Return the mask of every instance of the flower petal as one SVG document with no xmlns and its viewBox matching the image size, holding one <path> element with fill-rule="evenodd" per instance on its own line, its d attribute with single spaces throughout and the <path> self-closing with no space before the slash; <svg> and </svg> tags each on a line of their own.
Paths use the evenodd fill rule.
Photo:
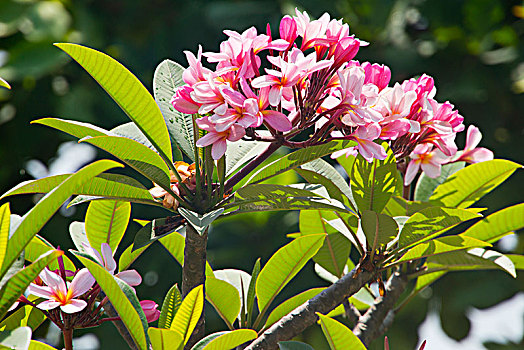
<svg viewBox="0 0 524 350">
<path fill-rule="evenodd" d="M 415 160 L 411 160 L 408 165 L 406 171 L 404 179 L 404 185 L 407 186 L 411 183 L 417 174 L 420 167 L 420 163 Z"/>
<path fill-rule="evenodd" d="M 94 278 L 88 270 L 85 268 L 79 271 L 74 278 L 69 287 L 70 290 L 72 290 L 72 296 L 73 298 L 81 295 L 88 291 L 92 286 L 95 282 Z"/>
<path fill-rule="evenodd" d="M 84 309 L 87 305 L 86 301 L 77 299 L 71 299 L 69 303 L 65 305 L 61 305 L 60 308 L 63 312 L 70 314 L 78 312 Z"/>
<path fill-rule="evenodd" d="M 56 301 L 52 300 L 47 300 L 38 304 L 37 307 L 38 308 L 42 310 L 50 310 L 60 306 L 60 303 Z"/>
<path fill-rule="evenodd" d="M 41 286 L 31 283 L 27 289 L 26 292 L 29 294 L 44 298 L 51 298 L 53 294 L 53 290 L 49 287 L 45 286 Z"/>
<path fill-rule="evenodd" d="M 67 291 L 66 285 L 62 278 L 62 277 L 46 268 L 45 268 L 40 275 L 40 277 L 44 283 L 48 286 L 53 290 L 58 291 L 65 295 Z"/>
<path fill-rule="evenodd" d="M 113 257 L 113 253 L 111 247 L 106 243 L 102 243 L 101 246 L 101 250 L 104 261 L 105 268 L 112 274 L 113 274 L 117 266 L 115 261 Z"/>
<path fill-rule="evenodd" d="M 212 158 L 215 160 L 217 160 L 221 158 L 225 153 L 227 146 L 226 140 L 222 139 L 220 139 L 213 144 L 212 149 Z"/>
<path fill-rule="evenodd" d="M 131 286 L 135 286 L 139 285 L 142 281 L 142 279 L 139 273 L 135 270 L 126 270 L 119 273 L 115 275 Z"/>
</svg>

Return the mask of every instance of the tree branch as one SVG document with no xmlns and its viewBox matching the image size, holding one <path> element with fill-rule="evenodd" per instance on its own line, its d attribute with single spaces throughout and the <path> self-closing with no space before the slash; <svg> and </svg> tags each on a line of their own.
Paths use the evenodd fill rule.
<svg viewBox="0 0 524 350">
<path fill-rule="evenodd" d="M 394 317 L 393 308 L 400 296 L 404 291 L 408 283 L 407 277 L 395 271 L 386 283 L 386 291 L 383 297 L 378 297 L 373 304 L 363 316 L 361 316 L 358 323 L 353 330 L 354 333 L 367 347 L 373 339 L 386 330 L 392 322 Z"/>
<path fill-rule="evenodd" d="M 186 227 L 186 232 L 184 252 L 184 261 L 182 273 L 182 294 L 183 298 L 194 288 L 200 285 L 205 285 L 206 250 L 207 240 L 207 230 L 201 235 L 188 223 Z M 205 312 L 203 311 L 191 337 L 186 345 L 185 349 L 191 348 L 194 344 L 205 336 Z"/>
<path fill-rule="evenodd" d="M 138 346 L 135 343 L 131 335 L 122 320 L 115 320 L 111 322 L 115 325 L 115 326 L 120 334 L 126 342 L 131 350 L 138 350 Z M 120 317 L 115 309 L 109 300 L 108 300 L 104 306 L 104 312 L 111 318 L 115 317 Z M 105 297 L 105 293 L 101 292 L 101 298 Z"/>
<path fill-rule="evenodd" d="M 267 350 L 278 349 L 278 342 L 288 340 L 303 332 L 308 327 L 314 324 L 318 319 L 316 312 L 326 314 L 335 308 L 356 292 L 372 279 L 373 274 L 366 271 L 362 271 L 356 276 L 356 272 L 360 265 L 357 265 L 354 269 L 313 298 L 309 300 L 285 316 L 263 333 L 248 346 L 245 350 L 265 349 Z"/>
</svg>

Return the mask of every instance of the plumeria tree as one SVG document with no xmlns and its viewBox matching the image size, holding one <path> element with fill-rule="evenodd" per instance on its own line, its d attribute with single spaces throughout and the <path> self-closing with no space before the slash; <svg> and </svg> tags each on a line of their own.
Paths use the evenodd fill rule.
<svg viewBox="0 0 524 350">
<path fill-rule="evenodd" d="M 283 17 L 276 38 L 269 25 L 263 35 L 253 27 L 241 33 L 227 30 L 219 52 L 186 52 L 188 68 L 166 59 L 155 70 L 153 96 L 127 69 L 106 54 L 77 44 L 55 44 L 90 73 L 133 121 L 108 130 L 72 120 L 45 118 L 33 122 L 63 131 L 112 155 L 120 161 L 100 160 L 72 174 L 58 175 L 23 183 L 5 193 L 1 198 L 28 193 L 47 193 L 25 216 L 11 218 L 7 203 L 2 207 L 2 271 L 21 278 L 3 279 L 1 306 L 5 338 L 11 339 L 13 332 L 23 332 L 22 342 L 33 347 L 30 331 L 48 318 L 63 330 L 65 349 L 72 349 L 73 330 L 112 321 L 132 349 L 312 349 L 309 345 L 291 340 L 318 321 L 332 349 L 362 349 L 388 329 L 396 314 L 415 295 L 448 272 L 460 270 L 503 269 L 514 277 L 523 264 L 523 256 L 502 254 L 492 249 L 492 244 L 510 232 L 524 227 L 524 204 L 517 204 L 485 217 L 475 203 L 523 166 L 508 160 L 495 159 L 492 151 L 479 147 L 481 131 L 469 124 L 464 149 L 459 151 L 454 138 L 466 129 L 463 118 L 450 102 L 437 101 L 434 79 L 426 75 L 392 84 L 390 70 L 386 65 L 355 60 L 359 50 L 369 44 L 351 35 L 348 25 L 325 14 L 316 20 L 297 10 L 296 15 Z M 264 264 L 257 260 L 251 273 L 235 269 L 216 270 L 205 260 L 209 227 L 216 220 L 250 211 L 299 210 L 299 231 Z M 161 244 L 182 267 L 182 276 L 167 276 L 174 281 L 159 311 L 154 301 L 140 301 L 134 288 L 142 282 L 139 273 L 128 269 L 151 244 Z M 36 233 L 71 194 L 75 196 L 70 205 L 89 203 L 84 222 L 72 222 L 69 230 L 76 248 L 70 251 L 85 268 L 78 269 L 65 254 Z M 275 298 L 311 259 L 319 276 L 331 283 L 328 287 L 315 286 L 275 306 Z M 132 202 L 164 208 L 167 216 L 137 221 L 142 225 L 130 247 L 119 247 L 130 218 Z M 223 320 L 227 331 L 206 334 L 204 300 L 208 301 Z M 288 171 L 295 171 L 305 182 L 290 184 L 271 184 L 271 178 Z M 125 164 L 146 178 L 150 184 L 112 170 Z M 33 263 L 25 268 L 14 262 L 25 260 Z M 113 253 L 122 249 L 118 265 Z M 157 328 L 148 324 L 158 318 Z M 287 148 L 285 156 L 275 151 Z M 345 317 L 345 326 L 336 318 Z"/>
</svg>

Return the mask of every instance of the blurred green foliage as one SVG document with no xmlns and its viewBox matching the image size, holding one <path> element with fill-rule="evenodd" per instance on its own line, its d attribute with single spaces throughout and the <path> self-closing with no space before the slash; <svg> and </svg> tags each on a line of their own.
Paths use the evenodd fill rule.
<svg viewBox="0 0 524 350">
<path fill-rule="evenodd" d="M 483 133 L 482 146 L 493 149 L 497 157 L 523 162 L 524 137 L 524 2 L 508 0 L 339 0 L 324 2 L 309 0 L 212 1 L 152 0 L 96 0 L 74 1 L 1 0 L 0 5 L 0 75 L 12 85 L 12 90 L 0 89 L 0 182 L 2 192 L 31 177 L 25 172 L 27 160 L 37 159 L 47 163 L 55 156 L 59 145 L 71 138 L 40 126 L 29 126 L 30 121 L 42 116 L 52 116 L 88 122 L 108 128 L 127 122 L 126 117 L 84 71 L 53 46 L 53 41 L 82 43 L 105 52 L 122 62 L 150 89 L 154 68 L 166 57 L 186 65 L 183 50 L 196 51 L 200 43 L 206 51 L 217 51 L 219 42 L 225 39 L 224 29 L 243 30 L 253 25 L 263 32 L 267 22 L 275 35 L 278 31 L 278 23 L 283 14 L 293 14 L 295 7 L 307 11 L 313 19 L 326 12 L 337 18 L 343 17 L 357 37 L 370 42 L 370 46 L 361 49 L 357 58 L 390 65 L 394 82 L 425 73 L 435 77 L 438 101 L 450 100 L 465 118 L 465 123 L 478 125 Z M 444 331 L 458 340 L 468 334 L 469 324 L 464 311 L 470 307 L 485 308 L 496 304 L 523 289 L 523 277 L 514 280 L 502 272 L 449 274 L 403 309 L 387 334 L 397 349 L 413 349 L 417 341 L 417 328 L 428 312 L 428 299 L 439 303 Z M 286 242 L 285 234 L 297 231 L 298 213 L 246 214 L 219 222 L 211 231 L 208 257 L 214 268 L 239 268 L 249 272 L 258 256 L 264 263 L 275 250 Z M 144 283 L 139 289 L 142 297 L 160 302 L 174 280 L 180 280 L 180 269 L 159 246 L 153 246 L 135 265 L 144 277 Z M 524 191 L 524 175 L 520 172 L 481 202 L 492 210 L 520 202 Z M 53 243 L 69 249 L 72 245 L 66 230 L 70 221 L 82 219 L 85 206 L 71 217 L 56 216 L 44 229 L 43 235 Z M 282 300 L 313 285 L 324 284 L 308 266 L 282 295 Z M 103 349 L 123 346 L 112 325 L 107 324 L 97 330 Z M 320 350 L 326 346 L 318 327 L 304 334 L 302 338 Z M 132 215 L 136 218 L 162 217 L 166 211 L 134 206 Z M 22 215 L 32 204 L 32 198 L 22 197 L 12 199 L 12 211 Z M 222 330 L 224 326 L 216 315 L 209 311 L 208 331 Z M 131 243 L 138 226 L 131 225 L 123 243 Z M 502 347 L 491 343 L 489 348 L 522 349 L 522 343 Z M 524 252 L 524 241 L 521 237 L 515 251 Z M 381 341 L 376 341 L 371 348 L 382 349 Z M 464 134 L 457 142 L 463 147 Z"/>
</svg>

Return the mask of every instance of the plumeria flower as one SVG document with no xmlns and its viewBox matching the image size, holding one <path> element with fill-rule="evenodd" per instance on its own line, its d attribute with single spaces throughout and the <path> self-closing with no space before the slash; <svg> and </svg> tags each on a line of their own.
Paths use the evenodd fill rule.
<svg viewBox="0 0 524 350">
<path fill-rule="evenodd" d="M 86 253 L 96 259 L 98 263 L 104 267 L 111 275 L 114 275 L 122 280 L 131 286 L 136 286 L 141 283 L 142 279 L 139 273 L 135 270 L 127 270 L 114 274 L 117 267 L 116 262 L 113 257 L 113 253 L 111 247 L 106 243 L 101 244 L 101 249 L 102 256 L 98 251 L 87 244 L 83 242 L 83 248 L 85 249 Z"/>
<path fill-rule="evenodd" d="M 457 152 L 454 161 L 464 161 L 470 163 L 476 163 L 491 160 L 495 157 L 491 150 L 484 148 L 478 148 L 476 147 L 480 142 L 482 138 L 482 135 L 479 129 L 473 125 L 469 125 L 467 132 L 465 150 Z"/>
<path fill-rule="evenodd" d="M 404 185 L 407 186 L 412 182 L 421 167 L 424 173 L 431 178 L 435 178 L 441 175 L 441 165 L 449 162 L 449 158 L 443 152 L 429 144 L 418 144 L 410 156 L 411 160 L 407 167 L 404 180 Z"/>
<path fill-rule="evenodd" d="M 149 300 L 141 300 L 140 303 L 146 317 L 148 323 L 154 322 L 155 321 L 159 319 L 161 312 L 157 309 L 159 305 L 154 302 L 155 301 Z"/>
<path fill-rule="evenodd" d="M 28 293 L 39 297 L 48 299 L 36 305 L 39 309 L 48 310 L 58 307 L 64 312 L 69 314 L 78 312 L 84 309 L 87 305 L 86 301 L 76 298 L 81 296 L 91 288 L 96 281 L 86 268 L 82 269 L 78 272 L 70 283 L 63 280 L 62 277 L 46 268 L 38 275 L 46 285 L 41 286 L 31 283 L 27 290 Z"/>
<path fill-rule="evenodd" d="M 229 129 L 222 131 L 217 131 L 214 124 L 210 121 L 208 117 L 204 117 L 196 120 L 198 127 L 203 130 L 208 131 L 208 133 L 198 140 L 196 144 L 199 147 L 203 147 L 212 145 L 211 153 L 214 160 L 218 160 L 224 155 L 227 148 L 227 141 L 237 141 L 245 135 L 245 131 L 243 127 L 237 124 L 233 124 Z"/>
<path fill-rule="evenodd" d="M 373 162 L 373 158 L 374 159 L 384 160 L 387 156 L 387 154 L 382 146 L 372 141 L 375 140 L 379 137 L 381 130 L 380 126 L 376 123 L 372 123 L 367 126 L 361 126 L 353 133 L 349 139 L 355 140 L 358 143 L 356 147 L 359 153 L 369 162 Z"/>
</svg>

